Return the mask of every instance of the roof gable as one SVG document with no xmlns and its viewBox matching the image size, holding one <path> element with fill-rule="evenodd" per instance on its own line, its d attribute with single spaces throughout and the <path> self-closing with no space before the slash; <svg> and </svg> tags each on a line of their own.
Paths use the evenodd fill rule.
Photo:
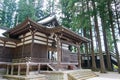
<svg viewBox="0 0 120 80">
<path fill-rule="evenodd" d="M 44 26 L 39 24 L 34 21 L 33 21 L 29 18 L 27 18 L 27 19 L 20 24 L 19 24 L 15 27 L 5 32 L 4 35 L 15 36 L 17 36 L 21 34 L 25 33 L 29 31 L 29 29 L 36 29 L 40 31 L 40 30 L 43 31 L 45 27 Z"/>
<path fill-rule="evenodd" d="M 32 20 L 28 18 L 20 24 L 15 27 L 12 29 L 11 29 L 4 33 L 4 34 L 9 36 L 11 38 L 15 38 L 22 34 L 27 33 L 25 32 L 29 32 L 29 30 L 36 30 L 45 34 L 47 34 L 51 35 L 51 33 L 60 34 L 63 36 L 60 38 L 64 38 L 62 39 L 66 38 L 72 40 L 74 42 L 80 42 L 80 41 L 84 42 L 88 42 L 91 41 L 87 38 L 81 36 L 72 31 L 71 30 L 59 25 L 60 26 L 54 27 L 50 27 L 52 28 L 45 27 L 45 26 L 35 22 L 36 21 L 32 21 Z M 48 23 L 47 21 L 46 25 Z"/>
</svg>

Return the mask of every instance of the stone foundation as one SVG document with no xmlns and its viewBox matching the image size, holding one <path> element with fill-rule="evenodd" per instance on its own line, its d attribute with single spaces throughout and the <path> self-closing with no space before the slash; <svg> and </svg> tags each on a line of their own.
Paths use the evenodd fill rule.
<svg viewBox="0 0 120 80">
<path fill-rule="evenodd" d="M 40 74 L 38 75 L 34 75 L 22 76 L 12 75 L 8 75 L 2 76 L 5 78 L 9 80 L 47 80 L 45 76 Z"/>
<path fill-rule="evenodd" d="M 7 78 L 9 80 L 85 80 L 87 77 L 87 79 L 92 77 L 96 77 L 96 74 L 90 70 L 84 70 L 80 69 L 82 70 L 75 70 L 61 71 L 41 71 L 40 74 L 35 74 L 37 73 L 33 72 L 29 75 L 25 76 L 25 75 L 20 76 L 14 75 L 5 75 L 4 78 Z"/>
</svg>

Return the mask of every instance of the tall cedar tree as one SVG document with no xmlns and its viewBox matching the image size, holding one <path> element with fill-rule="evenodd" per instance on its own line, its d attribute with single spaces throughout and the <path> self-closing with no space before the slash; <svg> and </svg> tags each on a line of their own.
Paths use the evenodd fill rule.
<svg viewBox="0 0 120 80">
<path fill-rule="evenodd" d="M 101 73 L 105 73 L 106 71 L 104 61 L 102 50 L 101 44 L 101 40 L 100 35 L 98 23 L 97 14 L 95 2 L 96 1 L 92 0 L 92 4 L 94 13 L 93 15 L 94 17 L 95 29 L 97 36 L 98 45 L 100 58 L 100 64 L 101 70 L 100 68 Z"/>
<path fill-rule="evenodd" d="M 108 16 L 107 12 L 108 14 L 107 10 L 107 6 L 106 8 L 107 2 L 108 1 L 100 0 L 98 4 L 99 14 L 100 12 L 101 23 L 103 34 L 104 41 L 105 51 L 106 55 L 107 63 L 108 70 L 112 71 L 112 66 L 111 62 L 109 49 L 108 44 L 108 42 L 106 30 L 109 29 L 108 25 L 107 21 L 108 23 Z M 103 15 L 103 13 L 104 13 L 104 14 Z"/>
<path fill-rule="evenodd" d="M 22 22 L 24 20 L 29 17 L 30 18 L 34 20 L 36 20 L 35 12 L 34 3 L 33 5 L 33 0 L 20 0 L 18 4 L 18 8 L 17 13 L 18 13 L 17 17 L 18 19 L 18 23 Z"/>
<path fill-rule="evenodd" d="M 95 59 L 94 47 L 93 44 L 94 46 L 93 40 L 93 36 L 91 23 L 90 17 L 91 18 L 90 10 L 89 7 L 90 9 L 89 5 L 89 1 L 91 0 L 87 0 L 87 9 L 88 13 L 89 21 L 88 25 L 90 25 L 90 36 L 91 42 L 90 43 L 91 47 L 90 50 L 91 48 L 90 52 L 91 50 L 92 62 L 92 69 L 93 71 L 97 71 L 97 69 Z"/>
<path fill-rule="evenodd" d="M 4 26 L 10 28 L 12 27 L 14 23 L 13 18 L 15 17 L 13 17 L 16 10 L 16 5 L 15 0 L 3 0 L 3 2 L 1 1 L 0 0 L 2 8 L 1 11 L 1 26 Z"/>
<path fill-rule="evenodd" d="M 116 57 L 118 65 L 118 71 L 120 74 L 120 60 L 119 53 L 118 49 L 117 44 L 115 33 L 115 27 L 113 23 L 114 22 L 113 19 L 113 15 L 111 14 L 113 14 L 111 9 L 110 2 L 108 2 L 108 6 L 109 10 L 108 8 L 109 15 L 110 25 L 112 31 L 113 41 L 115 49 Z"/>
</svg>

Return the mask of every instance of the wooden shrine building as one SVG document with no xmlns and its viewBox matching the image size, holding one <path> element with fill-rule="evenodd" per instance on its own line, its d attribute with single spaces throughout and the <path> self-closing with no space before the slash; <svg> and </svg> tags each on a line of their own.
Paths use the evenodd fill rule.
<svg viewBox="0 0 120 80">
<path fill-rule="evenodd" d="M 29 18 L 27 19 L 23 22 L 15 27 L 11 29 L 6 31 L 4 34 L 6 37 L 0 37 L 0 65 L 1 69 L 2 67 L 6 68 L 6 74 L 15 75 L 13 74 L 19 75 L 24 74 L 28 75 L 32 70 L 39 72 L 38 73 L 42 70 L 48 70 L 52 71 L 59 70 L 74 69 L 81 68 L 81 63 L 80 46 L 82 43 L 86 43 L 90 41 L 90 40 L 77 34 L 74 32 L 66 28 L 59 25 L 55 17 L 50 17 L 46 22 L 45 19 L 37 22 L 33 21 L 30 19 Z M 69 47 L 70 45 L 75 46 L 77 50 L 76 53 L 72 53 L 69 49 Z"/>
</svg>

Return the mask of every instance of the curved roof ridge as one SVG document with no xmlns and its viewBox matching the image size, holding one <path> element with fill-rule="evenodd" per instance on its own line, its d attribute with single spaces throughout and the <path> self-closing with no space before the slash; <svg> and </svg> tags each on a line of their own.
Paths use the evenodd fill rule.
<svg viewBox="0 0 120 80">
<path fill-rule="evenodd" d="M 39 21 L 37 21 L 39 22 L 37 23 L 44 24 L 56 18 L 55 15 L 51 15 Z"/>
<path fill-rule="evenodd" d="M 59 24 L 58 20 L 57 19 L 55 14 L 53 13 L 48 16 L 36 22 L 43 25 L 47 25 L 46 26 L 51 24 L 52 25 L 58 26 Z"/>
</svg>

